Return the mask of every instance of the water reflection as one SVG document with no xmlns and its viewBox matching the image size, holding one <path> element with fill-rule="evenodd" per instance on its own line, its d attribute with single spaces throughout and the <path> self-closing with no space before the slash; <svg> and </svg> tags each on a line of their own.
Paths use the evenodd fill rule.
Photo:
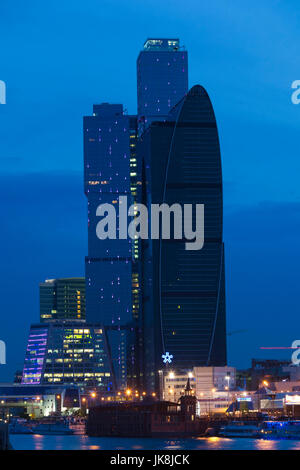
<svg viewBox="0 0 300 470">
<path fill-rule="evenodd" d="M 132 449 L 136 450 L 140 449 L 159 450 L 191 450 L 195 449 L 222 450 L 300 450 L 300 441 L 292 440 L 272 440 L 241 438 L 229 438 L 213 437 L 203 438 L 181 439 L 173 440 L 169 439 L 133 438 L 93 438 L 81 435 L 65 436 L 35 435 L 10 435 L 12 447 L 17 450 L 76 450 L 80 449 L 87 450 L 128 450 Z"/>
<path fill-rule="evenodd" d="M 270 440 L 259 439 L 255 440 L 254 439 L 255 449 L 258 450 L 274 450 L 278 449 L 279 445 L 277 444 L 281 441 Z"/>
<path fill-rule="evenodd" d="M 44 448 L 44 436 L 40 435 L 33 434 L 34 444 L 34 448 L 37 450 L 43 450 Z"/>
<path fill-rule="evenodd" d="M 181 445 L 180 441 L 166 441 L 164 449 L 173 450 L 182 449 L 182 445 Z"/>
</svg>

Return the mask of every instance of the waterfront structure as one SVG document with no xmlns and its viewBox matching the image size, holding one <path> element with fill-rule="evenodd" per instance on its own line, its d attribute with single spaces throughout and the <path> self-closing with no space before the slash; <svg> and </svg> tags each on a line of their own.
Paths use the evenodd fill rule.
<svg viewBox="0 0 300 470">
<path fill-rule="evenodd" d="M 176 370 L 188 371 L 195 366 L 217 366 L 222 367 L 226 365 L 226 332 L 225 287 L 223 229 L 223 198 L 221 160 L 217 127 L 212 105 L 207 93 L 203 87 L 198 85 L 193 87 L 169 114 L 166 122 L 153 122 L 140 138 L 138 150 L 143 157 L 143 201 L 146 205 L 167 203 L 170 207 L 173 203 L 186 204 L 204 204 L 205 221 L 204 226 L 204 245 L 201 250 L 185 250 L 185 240 L 170 239 L 148 240 L 143 241 L 143 299 L 145 338 L 145 374 L 147 390 L 157 390 L 159 386 L 157 372 L 165 367 L 162 357 L 173 357 L 172 364 Z"/>
<path fill-rule="evenodd" d="M 179 403 L 168 401 L 158 401 L 147 398 L 143 401 L 108 404 L 91 408 L 89 412 L 87 426 L 87 435 L 92 436 L 147 437 L 170 437 L 200 436 L 205 434 L 208 424 L 207 419 L 202 419 L 197 416 L 197 400 L 191 393 L 190 388 L 188 383 L 183 394 L 180 398 Z"/>
<path fill-rule="evenodd" d="M 82 322 L 82 324 L 66 322 L 57 322 L 48 324 L 37 324 L 31 326 L 25 356 L 22 379 L 22 385 L 43 385 L 47 384 L 62 385 L 75 385 L 87 387 L 96 387 L 105 394 L 116 390 L 106 333 L 100 325 L 93 325 Z"/>
<path fill-rule="evenodd" d="M 119 389 L 124 389 L 127 384 L 127 378 L 128 372 L 133 379 L 138 375 L 137 368 L 139 341 L 131 335 L 132 330 L 140 332 L 139 317 L 140 300 L 139 243 L 130 239 L 100 240 L 96 233 L 96 226 L 100 219 L 96 214 L 98 205 L 106 203 L 116 205 L 120 196 L 127 196 L 129 205 L 134 203 L 138 197 L 140 186 L 137 158 L 135 150 L 136 144 L 136 117 L 127 115 L 124 111 L 121 104 L 102 103 L 93 107 L 93 115 L 84 117 L 84 187 L 88 202 L 88 254 L 85 265 L 86 269 L 86 284 L 87 322 L 102 323 L 106 327 L 113 366 L 114 374 Z"/>
<path fill-rule="evenodd" d="M 47 279 L 39 285 L 40 291 L 40 322 L 42 323 L 47 322 L 69 320 L 75 321 L 79 320 L 80 321 L 85 320 L 85 278 L 83 277 L 73 278 Z"/>
<path fill-rule="evenodd" d="M 39 418 L 50 415 L 53 413 L 63 412 L 69 409 L 80 409 L 80 392 L 78 388 L 74 387 L 59 385 L 33 385 L 29 386 L 21 384 L 0 383 L 0 414 L 9 410 L 10 412 L 14 411 L 14 415 L 21 415 L 24 410 L 31 418 Z"/>
<path fill-rule="evenodd" d="M 236 368 L 227 366 L 225 367 L 194 367 L 190 372 L 184 373 L 177 372 L 171 369 L 164 374 L 163 381 L 162 397 L 167 400 L 172 400 L 177 401 L 183 393 L 187 380 L 189 378 L 191 389 L 198 400 L 208 399 L 214 399 L 220 397 L 224 397 L 224 401 L 228 401 L 227 393 L 236 391 Z"/>
<path fill-rule="evenodd" d="M 291 360 L 263 359 L 252 359 L 250 372 L 251 376 L 251 390 L 255 390 L 265 382 L 269 382 L 267 383 L 290 379 L 290 373 L 299 368 L 295 367 L 291 367 Z"/>
<path fill-rule="evenodd" d="M 150 38 L 145 41 L 143 49 L 139 54 L 137 61 L 137 91 L 138 113 L 139 126 L 140 132 L 154 120 L 165 120 L 172 107 L 178 103 L 188 90 L 188 54 L 180 45 L 179 39 L 167 38 Z"/>
<path fill-rule="evenodd" d="M 11 449 L 10 443 L 9 440 L 9 430 L 7 422 L 6 423 L 4 419 L 2 423 L 0 419 L 0 450 L 7 450 Z"/>
</svg>

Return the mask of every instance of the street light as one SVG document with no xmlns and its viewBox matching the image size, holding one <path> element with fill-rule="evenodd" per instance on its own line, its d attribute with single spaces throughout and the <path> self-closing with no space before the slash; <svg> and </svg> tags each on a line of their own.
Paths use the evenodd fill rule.
<svg viewBox="0 0 300 470">
<path fill-rule="evenodd" d="M 230 381 L 230 375 L 228 372 L 225 377 L 225 378 L 227 381 L 227 386 L 225 386 L 225 390 L 227 390 L 227 408 L 229 408 L 229 397 Z"/>
</svg>

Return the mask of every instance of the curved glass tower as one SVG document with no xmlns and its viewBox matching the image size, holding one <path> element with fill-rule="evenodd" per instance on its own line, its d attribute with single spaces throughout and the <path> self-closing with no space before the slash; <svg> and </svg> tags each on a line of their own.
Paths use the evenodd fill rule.
<svg viewBox="0 0 300 470">
<path fill-rule="evenodd" d="M 172 367 L 176 370 L 189 370 L 195 366 L 226 366 L 226 326 L 223 227 L 223 204 L 221 159 L 217 127 L 213 108 L 207 93 L 203 87 L 197 85 L 193 87 L 181 101 L 173 108 L 166 122 L 153 122 L 141 138 L 140 148 L 144 161 L 144 201 L 148 206 L 152 203 L 183 204 L 204 204 L 204 216 L 205 224 L 203 249 L 196 251 L 185 250 L 185 240 L 148 240 L 144 242 L 143 254 L 145 345 L 145 376 L 148 389 L 154 389 L 158 370 L 163 369 L 162 354 L 169 352 L 173 357 Z"/>
</svg>

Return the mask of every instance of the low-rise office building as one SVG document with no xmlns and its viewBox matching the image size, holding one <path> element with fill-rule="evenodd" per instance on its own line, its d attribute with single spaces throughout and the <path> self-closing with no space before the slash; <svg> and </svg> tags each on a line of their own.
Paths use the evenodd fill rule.
<svg viewBox="0 0 300 470">
<path fill-rule="evenodd" d="M 22 377 L 22 385 L 73 385 L 99 388 L 105 393 L 115 391 L 113 366 L 111 359 L 104 328 L 99 325 L 92 325 L 82 322 L 81 324 L 69 322 L 57 322 L 49 324 L 42 324 L 32 325 L 29 334 Z"/>
</svg>

